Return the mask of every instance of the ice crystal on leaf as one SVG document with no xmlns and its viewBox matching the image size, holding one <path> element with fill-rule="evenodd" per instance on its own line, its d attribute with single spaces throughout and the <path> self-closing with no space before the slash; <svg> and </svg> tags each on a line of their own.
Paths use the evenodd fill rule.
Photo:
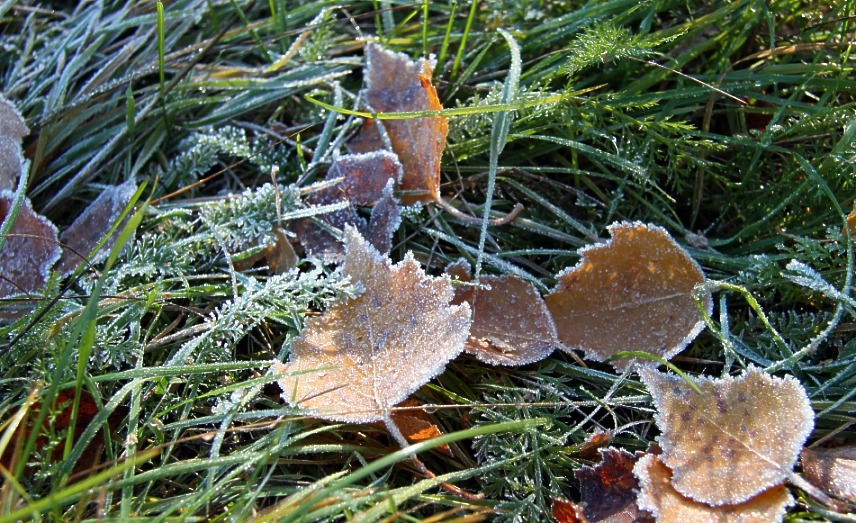
<svg viewBox="0 0 856 523">
<path fill-rule="evenodd" d="M 24 198 L 15 222 L 0 254 L 0 265 L 3 269 L 3 276 L 0 280 L 0 297 L 31 293 L 40 290 L 45 284 L 50 274 L 50 270 L 61 254 L 57 241 L 57 229 L 49 220 L 33 211 L 28 199 Z M 0 222 L 5 220 L 13 204 L 15 195 L 9 191 L 0 191 Z M 18 316 L 17 312 L 8 311 L 3 313 L 0 318 L 7 319 Z"/>
<path fill-rule="evenodd" d="M 781 485 L 773 487 L 742 503 L 717 506 L 716 507 L 696 501 L 681 494 L 675 489 L 671 480 L 672 474 L 668 467 L 653 454 L 648 454 L 638 461 L 634 470 L 640 484 L 640 492 L 637 503 L 640 508 L 654 514 L 658 523 L 772 523 L 780 521 L 792 499 L 786 488 Z M 748 478 L 744 476 L 734 476 L 723 481 L 729 484 L 738 483 Z"/>
<path fill-rule="evenodd" d="M 364 96 L 372 111 L 385 113 L 436 110 L 442 109 L 435 89 L 431 83 L 433 73 L 431 64 L 425 59 L 411 61 L 406 55 L 389 51 L 376 44 L 369 44 L 366 48 L 366 86 Z M 443 115 L 410 119 L 383 120 L 382 123 L 394 151 L 403 165 L 402 200 L 405 204 L 439 200 L 439 190 L 441 159 L 448 132 L 448 121 Z M 351 150 L 361 152 L 382 149 L 383 145 L 377 126 L 382 124 L 372 121 L 366 121 L 360 136 L 350 144 Z"/>
<path fill-rule="evenodd" d="M 804 443 L 813 428 L 814 415 L 805 391 L 796 379 L 771 377 L 757 368 L 750 368 L 742 376 L 719 379 L 701 377 L 695 380 L 702 393 L 698 393 L 680 377 L 661 373 L 651 369 L 640 369 L 640 376 L 651 394 L 658 412 L 655 420 L 662 433 L 659 443 L 663 450 L 661 460 L 675 473 L 670 481 L 678 492 L 697 501 L 715 506 L 742 503 L 764 490 L 784 482 L 789 475 Z"/>
<path fill-rule="evenodd" d="M 817 448 L 811 449 L 807 448 L 802 451 L 801 460 L 803 471 L 807 480 L 824 491 L 852 503 L 856 503 L 856 446 L 850 445 L 834 448 Z"/>
<path fill-rule="evenodd" d="M 410 253 L 396 266 L 374 248 L 351 226 L 345 230 L 347 249 L 341 272 L 363 287 L 364 292 L 356 298 L 332 307 L 319 317 L 308 319 L 300 336 L 292 342 L 289 362 L 275 366 L 284 398 L 291 404 L 306 410 L 314 416 L 334 421 L 355 422 L 386 421 L 392 408 L 444 369 L 445 365 L 462 351 L 470 323 L 470 311 L 467 305 L 450 306 L 453 293 L 449 277 L 432 278 L 426 275 Z"/>
<path fill-rule="evenodd" d="M 21 114 L 11 102 L 0 95 L 0 190 L 14 190 L 16 184 L 25 162 L 21 152 L 22 139 L 29 131 Z"/>
<path fill-rule="evenodd" d="M 394 185 L 391 179 L 384 189 L 381 197 L 372 209 L 367 232 L 367 238 L 372 245 L 382 254 L 388 254 L 392 247 L 392 237 L 394 233 L 401 226 L 401 208 L 398 201 L 393 194 Z"/>
<path fill-rule="evenodd" d="M 568 347 L 583 350 L 587 357 L 601 362 L 620 351 L 645 351 L 668 359 L 681 351 L 705 327 L 692 295 L 694 286 L 705 281 L 699 265 L 660 227 L 639 223 L 620 222 L 607 227 L 612 237 L 609 242 L 580 249 L 582 257 L 578 264 L 558 275 L 559 284 L 553 292 L 544 298 L 555 322 L 559 337 Z M 628 360 L 618 360 L 612 363 L 616 368 L 625 368 Z M 710 311 L 712 302 L 709 295 L 704 298 L 705 307 Z"/>
<path fill-rule="evenodd" d="M 531 284 L 511 275 L 501 276 L 482 276 L 479 281 L 486 286 L 479 289 L 469 286 L 456 287 L 453 303 L 468 303 L 473 310 L 473 321 L 466 347 L 467 352 L 473 353 L 480 361 L 495 365 L 521 365 L 545 359 L 556 346 L 556 328 L 542 298 Z M 448 267 L 449 274 L 460 281 L 470 282 L 469 266 L 464 259 Z"/>
</svg>

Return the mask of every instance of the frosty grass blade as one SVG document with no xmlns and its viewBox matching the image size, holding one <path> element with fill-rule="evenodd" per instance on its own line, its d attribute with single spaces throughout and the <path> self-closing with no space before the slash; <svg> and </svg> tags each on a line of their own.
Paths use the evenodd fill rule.
<svg viewBox="0 0 856 523">
<path fill-rule="evenodd" d="M 345 230 L 347 249 L 342 271 L 365 290 L 359 297 L 331 308 L 321 316 L 307 319 L 303 332 L 292 344 L 288 363 L 275 366 L 284 399 L 315 417 L 342 422 L 368 422 L 384 420 L 393 407 L 442 371 L 447 363 L 461 352 L 469 331 L 470 311 L 468 305 L 450 306 L 453 293 L 449 277 L 428 277 L 410 253 L 396 266 L 380 254 L 352 226 Z"/>
<path fill-rule="evenodd" d="M 657 411 L 655 421 L 662 433 L 658 442 L 664 451 L 660 459 L 673 471 L 672 485 L 683 495 L 710 505 L 736 504 L 744 501 L 764 490 L 782 483 L 790 474 L 803 445 L 813 428 L 814 415 L 807 395 L 799 381 L 789 376 L 783 379 L 771 376 L 751 366 L 742 376 L 717 379 L 701 377 L 695 380 L 703 394 L 696 393 L 681 377 L 646 368 L 640 370 L 640 376 L 653 398 Z"/>
<path fill-rule="evenodd" d="M 569 348 L 583 350 L 588 358 L 602 362 L 619 351 L 644 351 L 668 359 L 680 352 L 705 327 L 692 295 L 695 285 L 704 282 L 704 276 L 699 266 L 671 237 L 664 228 L 637 222 L 620 222 L 607 227 L 613 239 L 605 243 L 584 248 L 579 251 L 582 257 L 577 265 L 557 274 L 559 283 L 553 292 L 544 299 L 554 319 L 560 340 Z M 620 371 L 634 360 L 617 360 L 611 363 Z M 705 309 L 710 312 L 712 303 L 709 294 L 704 298 Z"/>
</svg>

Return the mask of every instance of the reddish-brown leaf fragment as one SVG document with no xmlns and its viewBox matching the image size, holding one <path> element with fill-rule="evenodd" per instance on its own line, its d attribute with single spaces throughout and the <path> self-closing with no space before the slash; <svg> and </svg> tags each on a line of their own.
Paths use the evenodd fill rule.
<svg viewBox="0 0 856 523">
<path fill-rule="evenodd" d="M 24 198 L 15 222 L 0 254 L 0 266 L 4 270 L 0 279 L 0 298 L 36 292 L 44 286 L 50 274 L 50 270 L 61 254 L 57 241 L 57 230 L 53 223 L 32 210 L 29 199 Z M 0 222 L 6 219 L 14 200 L 14 194 L 9 191 L 0 191 Z M 0 319 L 15 319 L 28 311 L 29 307 L 18 309 L 7 308 L 0 315 Z"/>
<path fill-rule="evenodd" d="M 604 432 L 596 432 L 590 435 L 575 454 L 580 458 L 586 460 L 595 460 L 600 458 L 600 449 L 607 446 L 612 438 L 611 434 Z"/>
<path fill-rule="evenodd" d="M 696 501 L 683 495 L 674 489 L 671 481 L 672 473 L 666 465 L 656 456 L 649 454 L 638 461 L 633 471 L 639 481 L 640 491 L 637 503 L 641 509 L 653 513 L 658 523 L 773 523 L 781 521 L 787 506 L 792 503 L 792 499 L 786 488 L 781 485 L 770 488 L 742 503 L 723 505 L 715 507 Z M 743 478 L 735 475 L 730 481 L 739 483 Z"/>
<path fill-rule="evenodd" d="M 675 473 L 671 483 L 680 494 L 711 505 L 735 504 L 745 501 L 761 491 L 782 483 L 791 474 L 793 466 L 805 441 L 812 430 L 814 417 L 807 395 L 799 382 L 790 376 L 783 379 L 770 376 L 756 368 L 750 368 L 742 376 L 717 379 L 702 377 L 694 380 L 703 393 L 696 393 L 682 378 L 645 368 L 640 370 L 640 376 L 651 394 L 658 412 L 654 420 L 662 432 L 659 443 L 663 450 L 661 459 Z"/>
<path fill-rule="evenodd" d="M 400 404 L 391 412 L 390 416 L 393 422 L 399 429 L 406 439 L 411 443 L 417 443 L 435 438 L 444 434 L 426 412 L 422 409 L 416 409 L 408 408 L 401 411 L 400 407 L 417 407 L 423 405 L 417 400 L 410 398 Z M 436 447 L 436 450 L 450 457 L 455 457 L 448 444 L 444 444 Z"/>
<path fill-rule="evenodd" d="M 443 109 L 431 81 L 433 72 L 430 63 L 426 60 L 411 61 L 406 55 L 389 51 L 376 44 L 368 44 L 366 48 L 366 86 L 364 97 L 371 109 L 377 112 L 405 112 Z M 402 200 L 405 204 L 439 200 L 439 190 L 441 158 L 448 132 L 448 123 L 444 115 L 412 119 L 386 120 L 382 122 L 394 151 L 403 165 Z M 371 137 L 364 140 L 369 143 L 377 143 L 375 123 L 366 128 Z"/>
<path fill-rule="evenodd" d="M 554 497 L 551 511 L 554 518 L 559 523 L 590 523 L 584 513 L 583 507 L 570 501 Z"/>
<path fill-rule="evenodd" d="M 331 308 L 321 316 L 308 319 L 300 336 L 293 341 L 288 364 L 276 364 L 275 372 L 283 375 L 279 380 L 286 401 L 307 411 L 314 416 L 335 421 L 354 422 L 385 421 L 391 409 L 444 369 L 446 364 L 463 350 L 470 323 L 470 311 L 468 305 L 450 306 L 453 293 L 449 277 L 432 278 L 426 275 L 409 252 L 399 264 L 392 265 L 389 259 L 381 255 L 351 226 L 345 230 L 347 251 L 341 270 L 365 291 L 356 298 Z"/>
<path fill-rule="evenodd" d="M 343 155 L 338 158 L 328 172 L 327 179 L 334 179 L 338 177 L 343 177 L 342 187 L 347 198 L 355 205 L 368 206 L 373 205 L 382 198 L 384 189 L 390 180 L 397 184 L 402 178 L 402 166 L 396 155 L 387 151 L 374 151 L 369 153 Z"/>
<path fill-rule="evenodd" d="M 368 241 L 382 254 L 388 254 L 392 247 L 392 237 L 396 230 L 400 227 L 401 221 L 401 208 L 397 200 L 393 194 L 394 183 L 390 179 L 383 191 L 383 194 L 372 209 L 368 227 L 367 236 Z"/>
<path fill-rule="evenodd" d="M 65 247 L 57 270 L 62 276 L 72 272 L 84 261 L 80 256 L 87 257 L 108 232 L 130 201 L 137 189 L 137 185 L 132 181 L 119 185 L 105 188 L 99 195 L 68 228 L 63 231 L 60 240 Z M 90 263 L 98 263 L 106 258 L 119 235 L 121 231 L 122 223 L 100 249 L 91 259 Z"/>
<path fill-rule="evenodd" d="M 822 490 L 834 496 L 856 503 L 856 446 L 851 445 L 833 448 L 807 448 L 802 451 L 801 460 L 803 470 L 806 480 Z"/>
<path fill-rule="evenodd" d="M 617 523 L 621 521 L 642 521 L 643 515 L 639 513 L 635 503 L 638 485 L 632 469 L 642 453 L 632 454 L 622 449 L 607 448 L 600 449 L 601 461 L 593 467 L 584 466 L 574 472 L 575 478 L 579 481 L 585 515 L 591 523 L 607 521 Z"/>
<path fill-rule="evenodd" d="M 560 273 L 556 289 L 544 298 L 554 319 L 559 337 L 569 348 L 583 350 L 587 357 L 601 362 L 620 351 L 645 351 L 668 359 L 681 351 L 703 329 L 704 324 L 692 296 L 693 287 L 705 280 L 699 265 L 660 227 L 639 223 L 620 222 L 607 227 L 612 237 L 609 242 L 584 248 L 579 251 L 582 257 L 577 265 Z M 621 370 L 635 360 L 618 360 L 611 363 Z M 705 299 L 705 306 L 709 312 L 712 304 L 709 294 Z"/>
<path fill-rule="evenodd" d="M 467 352 L 474 354 L 479 360 L 492 365 L 521 365 L 542 360 L 550 354 L 556 345 L 556 330 L 551 317 L 540 295 L 532 285 L 512 275 L 499 277 L 495 276 L 481 276 L 480 282 L 490 288 L 477 289 L 471 286 L 456 286 L 453 303 L 468 303 L 473 311 L 473 321 L 466 347 Z M 470 281 L 469 266 L 464 259 L 448 267 L 449 274 L 462 282 Z"/>
</svg>

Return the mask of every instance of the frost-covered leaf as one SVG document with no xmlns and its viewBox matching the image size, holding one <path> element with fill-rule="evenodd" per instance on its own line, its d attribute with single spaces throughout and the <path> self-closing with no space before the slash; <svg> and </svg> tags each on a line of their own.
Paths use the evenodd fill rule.
<svg viewBox="0 0 856 523">
<path fill-rule="evenodd" d="M 396 266 L 380 254 L 351 226 L 346 232 L 347 253 L 342 268 L 343 273 L 364 288 L 363 294 L 345 303 L 331 307 L 322 316 L 308 319 L 300 336 L 292 342 L 288 364 L 277 364 L 276 371 L 283 375 L 279 380 L 285 399 L 291 404 L 307 410 L 313 416 L 336 421 L 355 422 L 385 421 L 390 409 L 443 370 L 446 364 L 463 350 L 470 323 L 470 311 L 468 305 L 450 306 L 453 293 L 449 277 L 428 277 L 410 253 Z"/>
<path fill-rule="evenodd" d="M 20 144 L 22 140 L 29 132 L 25 122 L 21 114 L 15 106 L 8 100 L 4 97 L 0 95 L 0 135 L 9 137 Z"/>
<path fill-rule="evenodd" d="M 645 351 L 668 359 L 680 352 L 705 327 L 692 295 L 693 287 L 705 280 L 699 265 L 661 227 L 639 223 L 620 222 L 607 227 L 612 237 L 609 242 L 584 248 L 579 251 L 582 257 L 577 265 L 558 274 L 559 283 L 554 291 L 545 297 L 546 304 L 554 319 L 560 339 L 570 348 L 583 350 L 588 358 L 602 362 L 618 351 Z M 617 360 L 612 364 L 622 370 L 633 360 Z M 705 297 L 705 306 L 709 312 L 713 303 L 709 295 Z"/>
<path fill-rule="evenodd" d="M 11 102 L 0 95 L 0 190 L 14 190 L 24 164 L 24 160 L 21 150 L 22 139 L 29 131 L 21 114 Z"/>
<path fill-rule="evenodd" d="M 473 311 L 473 321 L 465 349 L 482 361 L 494 365 L 521 365 L 545 359 L 556 347 L 556 330 L 551 317 L 540 295 L 532 285 L 512 275 L 502 276 L 482 276 L 479 281 L 490 288 L 475 289 L 471 286 L 456 286 L 453 303 L 468 303 Z M 465 282 L 470 281 L 469 265 L 464 259 L 447 267 L 447 271 L 452 277 Z"/>
<path fill-rule="evenodd" d="M 583 506 L 564 499 L 554 498 L 551 509 L 552 517 L 559 523 L 590 523 L 585 515 Z"/>
<path fill-rule="evenodd" d="M 324 223 L 320 225 L 308 219 L 297 220 L 294 227 L 295 232 L 309 255 L 316 257 L 325 263 L 339 263 L 344 255 L 344 246 L 326 227 L 341 231 L 348 225 L 356 227 L 362 234 L 367 234 L 367 226 L 364 219 L 356 213 L 355 205 L 375 205 L 383 196 L 385 187 L 391 179 L 395 184 L 401 180 L 402 167 L 396 155 L 387 151 L 376 151 L 371 153 L 342 155 L 330 167 L 326 177 L 328 181 L 342 179 L 337 184 L 312 192 L 307 199 L 308 204 L 317 206 L 332 204 L 338 202 L 348 202 L 347 208 L 320 215 L 316 219 Z"/>
<path fill-rule="evenodd" d="M 785 486 L 780 485 L 767 489 L 743 503 L 722 505 L 714 507 L 694 500 L 683 495 L 673 488 L 672 472 L 656 455 L 648 454 L 638 461 L 633 471 L 639 481 L 640 491 L 637 503 L 640 508 L 654 514 L 658 523 L 771 523 L 780 522 L 785 513 L 785 508 L 793 501 Z M 737 484 L 747 478 L 736 474 L 724 481 Z"/>
<path fill-rule="evenodd" d="M 380 198 L 372 209 L 371 215 L 368 226 L 367 237 L 368 241 L 382 254 L 388 254 L 392 247 L 392 235 L 397 231 L 401 224 L 401 208 L 398 201 L 393 194 L 394 184 L 390 179 L 383 191 L 382 197 Z"/>
<path fill-rule="evenodd" d="M 412 398 L 409 398 L 401 403 L 389 414 L 392 421 L 409 443 L 417 443 L 435 438 L 444 434 L 424 409 L 418 408 L 414 408 L 422 405 L 419 401 Z M 450 457 L 455 457 L 449 445 L 444 444 L 436 447 L 436 450 Z M 381 426 L 385 427 L 384 423 L 377 423 Z"/>
<path fill-rule="evenodd" d="M 644 516 L 640 514 L 636 504 L 637 481 L 633 474 L 633 468 L 642 453 L 632 454 L 622 449 L 607 448 L 600 449 L 601 461 L 592 467 L 585 466 L 575 471 L 574 476 L 579 481 L 585 517 L 592 523 L 624 520 L 629 521 L 645 521 Z"/>
<path fill-rule="evenodd" d="M 433 73 L 431 64 L 425 59 L 411 61 L 406 55 L 389 51 L 376 44 L 368 44 L 366 48 L 366 86 L 364 97 L 371 109 L 376 112 L 404 112 L 442 109 L 435 89 L 431 83 Z M 441 158 L 448 132 L 448 123 L 444 115 L 411 119 L 387 120 L 381 121 L 393 149 L 403 166 L 402 200 L 405 204 L 439 200 L 439 190 Z M 383 142 L 378 131 L 379 122 L 366 122 L 362 131 L 366 135 L 359 137 L 352 145 L 352 150 L 366 151 L 380 148 Z"/>
<path fill-rule="evenodd" d="M 60 256 L 61 252 L 57 242 L 57 230 L 53 223 L 33 211 L 29 201 L 26 197 L 21 206 L 15 223 L 0 254 L 0 267 L 2 267 L 2 278 L 0 278 L 0 297 L 5 297 L 36 292 L 44 286 L 49 276 L 51 268 Z M 0 222 L 6 219 L 14 200 L 14 194 L 9 191 L 0 191 Z M 18 316 L 19 311 L 10 311 L 3 312 L 0 318 L 7 319 Z"/>
<path fill-rule="evenodd" d="M 117 186 L 107 187 L 60 236 L 60 242 L 69 249 L 64 250 L 57 269 L 61 276 L 70 273 L 84 260 L 90 253 L 107 233 L 130 201 L 137 189 L 136 183 L 130 181 Z M 121 226 L 115 230 L 113 235 L 105 243 L 100 251 L 93 256 L 89 263 L 97 263 L 106 258 L 121 231 Z"/>
<path fill-rule="evenodd" d="M 832 448 L 817 448 L 811 449 L 807 448 L 802 451 L 801 458 L 802 467 L 806 480 L 826 492 L 830 494 L 852 502 L 856 502 L 856 444 Z"/>
<path fill-rule="evenodd" d="M 682 378 L 645 368 L 640 370 L 640 375 L 652 396 L 658 412 L 655 420 L 662 433 L 659 443 L 663 450 L 661 459 L 674 473 L 672 483 L 678 492 L 695 500 L 712 505 L 734 504 L 743 502 L 760 492 L 781 483 L 791 474 L 793 466 L 805 441 L 812 430 L 814 417 L 807 395 L 799 382 L 791 377 L 781 378 L 771 377 L 753 366 L 741 376 L 716 379 L 701 377 L 695 380 L 702 393 L 698 393 Z"/>
</svg>

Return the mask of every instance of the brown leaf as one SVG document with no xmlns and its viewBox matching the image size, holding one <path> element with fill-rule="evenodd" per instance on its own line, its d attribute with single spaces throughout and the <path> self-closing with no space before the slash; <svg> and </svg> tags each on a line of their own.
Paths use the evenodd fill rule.
<svg viewBox="0 0 856 523">
<path fill-rule="evenodd" d="M 632 454 L 622 449 L 607 448 L 600 449 L 601 461 L 593 467 L 585 466 L 575 471 L 575 478 L 579 481 L 585 515 L 590 522 L 629 523 L 634 521 L 641 522 L 648 518 L 640 513 L 635 502 L 638 485 L 633 473 L 633 466 L 643 453 Z"/>
<path fill-rule="evenodd" d="M 814 415 L 807 396 L 800 383 L 792 377 L 775 378 L 751 366 L 741 377 L 716 379 L 702 377 L 694 380 L 703 393 L 696 393 L 681 377 L 660 373 L 651 369 L 640 369 L 640 375 L 652 396 L 658 412 L 655 420 L 662 433 L 659 443 L 663 450 L 661 459 L 674 473 L 672 483 L 678 492 L 695 500 L 713 505 L 735 504 L 745 501 L 761 491 L 782 483 L 790 474 L 804 442 L 812 431 Z"/>
<path fill-rule="evenodd" d="M 781 485 L 770 488 L 742 503 L 724 505 L 713 507 L 686 497 L 673 488 L 671 471 L 656 455 L 648 454 L 638 461 L 634 469 L 640 485 L 640 493 L 637 501 L 639 508 L 653 513 L 658 523 L 774 523 L 780 521 L 785 513 L 785 508 L 792 503 L 792 499 L 786 488 Z M 725 481 L 733 483 L 743 481 L 743 477 L 735 475 Z"/>
<path fill-rule="evenodd" d="M 600 458 L 600 449 L 607 446 L 612 439 L 612 435 L 606 432 L 596 432 L 590 435 L 575 454 L 580 458 L 586 460 L 595 460 Z"/>
<path fill-rule="evenodd" d="M 540 295 L 532 285 L 512 275 L 499 277 L 495 276 L 481 276 L 480 282 L 490 287 L 476 290 L 473 286 L 456 286 L 453 304 L 468 303 L 473 311 L 473 321 L 465 349 L 483 362 L 494 365 L 521 365 L 542 360 L 551 353 L 556 345 L 556 330 L 551 317 Z M 463 259 L 446 268 L 450 275 L 463 282 L 470 281 L 469 264 Z"/>
<path fill-rule="evenodd" d="M 356 149 L 364 151 L 379 147 L 382 143 L 377 126 L 383 125 L 392 147 L 403 165 L 402 192 L 402 201 L 406 204 L 439 200 L 440 166 L 448 132 L 448 123 L 444 115 L 412 119 L 386 120 L 379 122 L 366 122 L 362 132 L 367 133 L 352 146 Z M 442 109 L 435 89 L 431 83 L 433 72 L 428 60 L 411 61 L 406 55 L 389 51 L 376 44 L 368 44 L 366 48 L 366 86 L 364 98 L 374 112 L 404 112 Z"/>
<path fill-rule="evenodd" d="M 639 223 L 620 222 L 607 227 L 612 237 L 609 242 L 584 248 L 579 251 L 582 257 L 577 265 L 557 275 L 559 283 L 555 290 L 544 298 L 554 319 L 560 340 L 570 348 L 583 350 L 587 357 L 601 362 L 620 351 L 645 351 L 668 359 L 681 351 L 703 329 L 704 324 L 692 296 L 693 286 L 704 281 L 704 275 L 698 265 L 661 227 Z M 621 370 L 635 360 L 616 360 L 611 364 Z M 712 303 L 709 294 L 704 300 L 708 312 Z"/>
<path fill-rule="evenodd" d="M 589 522 L 584 513 L 583 507 L 570 501 L 554 497 L 551 511 L 554 518 L 559 523 L 589 523 Z"/>
<path fill-rule="evenodd" d="M 356 212 L 355 205 L 373 205 L 383 197 L 384 188 L 390 179 L 397 183 L 401 178 L 402 168 L 395 154 L 385 151 L 376 151 L 368 154 L 353 154 L 340 156 L 329 169 L 326 178 L 328 180 L 342 179 L 338 184 L 315 191 L 307 199 L 307 203 L 314 205 L 326 205 L 344 201 L 349 203 L 350 207 L 315 217 L 331 228 L 341 230 L 350 225 L 356 227 L 363 234 L 366 230 L 366 223 Z M 344 248 L 341 242 L 326 230 L 309 219 L 295 221 L 294 230 L 309 255 L 319 258 L 323 263 L 339 263 L 344 255 Z"/>
<path fill-rule="evenodd" d="M 849 445 L 835 448 L 817 448 L 811 449 L 807 448 L 802 451 L 801 458 L 802 465 L 806 480 L 826 492 L 830 494 L 852 502 L 856 502 L 856 445 Z"/>
<path fill-rule="evenodd" d="M 297 255 L 292 247 L 288 237 L 283 230 L 278 227 L 274 227 L 273 234 L 274 232 L 275 242 L 265 248 L 263 252 L 269 269 L 272 274 L 282 274 L 297 266 L 299 260 Z"/>
<path fill-rule="evenodd" d="M 402 410 L 396 409 L 391 412 L 390 416 L 393 422 L 399 429 L 407 440 L 411 443 L 417 443 L 435 438 L 444 434 L 426 412 L 422 409 L 410 409 Z M 417 400 L 410 398 L 395 407 L 414 407 L 423 405 Z M 450 457 L 455 457 L 448 444 L 442 444 L 435 449 Z"/>
<path fill-rule="evenodd" d="M 401 208 L 398 203 L 398 201 L 393 195 L 394 184 L 390 179 L 383 191 L 383 195 L 377 202 L 372 209 L 367 232 L 367 238 L 372 245 L 382 254 L 387 254 L 391 251 L 392 245 L 392 237 L 395 231 L 400 227 L 401 221 Z"/>
<path fill-rule="evenodd" d="M 80 256 L 87 257 L 107 233 L 130 201 L 137 189 L 137 185 L 132 181 L 119 185 L 105 188 L 101 193 L 61 235 L 59 240 L 69 249 L 64 249 L 57 270 L 62 275 L 66 275 L 74 271 L 81 262 L 85 261 Z M 106 259 L 113 245 L 121 232 L 122 223 L 89 262 L 94 264 Z"/>
<path fill-rule="evenodd" d="M 288 364 L 276 364 L 276 372 L 284 375 L 279 381 L 285 399 L 291 404 L 307 410 L 311 415 L 330 420 L 350 422 L 370 422 L 388 419 L 389 410 L 443 370 L 446 364 L 462 351 L 470 323 L 470 311 L 468 305 L 450 306 L 453 293 L 449 277 L 432 278 L 426 275 L 409 252 L 400 264 L 392 265 L 389 259 L 380 255 L 353 227 L 347 227 L 346 232 L 347 253 L 342 268 L 342 272 L 365 289 L 359 297 L 331 308 L 319 317 L 309 318 L 300 336 L 292 342 Z"/>
<path fill-rule="evenodd" d="M 4 267 L 0 281 L 0 298 L 36 292 L 43 288 L 50 274 L 50 269 L 59 258 L 61 253 L 57 240 L 57 230 L 53 223 L 32 210 L 29 199 L 24 198 L 14 225 L 0 254 L 0 267 Z M 7 191 L 0 191 L 0 223 L 6 219 L 14 200 L 14 193 Z M 0 312 L 0 319 L 7 320 L 17 318 L 26 313 L 30 306 L 24 306 L 16 309 L 8 308 Z"/>
</svg>

